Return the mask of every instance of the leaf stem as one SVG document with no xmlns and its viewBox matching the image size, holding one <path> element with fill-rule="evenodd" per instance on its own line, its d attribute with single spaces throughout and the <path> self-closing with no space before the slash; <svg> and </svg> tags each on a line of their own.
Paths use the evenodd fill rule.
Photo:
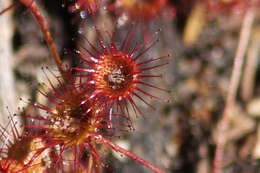
<svg viewBox="0 0 260 173">
<path fill-rule="evenodd" d="M 252 26 L 254 19 L 255 13 L 255 9 L 256 8 L 252 7 L 247 10 L 247 11 L 244 17 L 240 33 L 239 41 L 236 53 L 234 60 L 234 66 L 233 64 L 232 74 L 229 87 L 228 92 L 226 99 L 225 106 L 222 116 L 217 128 L 218 132 L 217 136 L 216 147 L 215 155 L 214 159 L 212 172 L 215 173 L 219 173 L 223 172 L 222 169 L 222 160 L 224 151 L 224 147 L 227 141 L 227 138 L 226 133 L 228 129 L 229 117 L 231 113 L 232 115 L 232 109 L 235 103 L 236 96 L 239 85 L 240 78 L 242 71 L 242 67 L 250 36 Z"/>
<path fill-rule="evenodd" d="M 45 39 L 47 44 L 49 48 L 53 58 L 64 80 L 66 79 L 66 72 L 65 68 L 62 63 L 61 58 L 59 55 L 58 51 L 52 36 L 48 28 L 48 25 L 45 18 L 39 8 L 35 1 L 36 0 L 20 0 L 21 3 L 28 7 L 36 19 L 38 23 L 39 24 Z"/>
<path fill-rule="evenodd" d="M 101 136 L 98 136 L 94 137 L 94 140 L 99 143 L 103 144 L 118 152 L 119 152 L 136 161 L 148 168 L 157 173 L 164 173 L 164 171 L 163 171 L 158 168 L 154 166 L 150 163 L 130 152 L 121 147 L 109 140 Z"/>
</svg>

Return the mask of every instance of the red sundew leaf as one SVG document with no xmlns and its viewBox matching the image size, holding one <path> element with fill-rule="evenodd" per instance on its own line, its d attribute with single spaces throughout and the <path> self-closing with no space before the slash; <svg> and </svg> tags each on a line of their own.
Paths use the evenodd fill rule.
<svg viewBox="0 0 260 173">
<path fill-rule="evenodd" d="M 224 13 L 225 14 L 244 14 L 247 9 L 254 6 L 258 6 L 259 4 L 258 0 L 238 0 L 222 1 L 204 0 L 208 8 L 209 12 L 211 16 L 216 16 L 216 15 Z"/>
<path fill-rule="evenodd" d="M 0 172 L 3 173 L 29 173 L 27 169 L 25 169 L 23 164 L 17 162 L 17 161 L 9 159 L 4 159 L 0 158 Z"/>
<path fill-rule="evenodd" d="M 40 139 L 34 137 L 33 132 L 25 128 L 22 129 L 17 127 L 17 123 L 13 117 L 18 115 L 10 116 L 9 117 L 9 121 L 5 127 L 1 125 L 0 126 L 1 140 L 2 146 L 0 150 L 0 157 L 1 155 L 0 164 L 0 172 L 4 172 L 4 169 L 8 173 L 22 172 L 23 173 L 33 171 L 40 172 L 44 172 L 45 168 L 42 163 L 43 153 L 37 157 L 32 157 L 36 151 L 44 145 Z"/>
<path fill-rule="evenodd" d="M 152 58 L 148 60 L 142 61 L 141 57 L 147 53 L 158 41 L 152 41 L 157 34 L 157 32 L 148 40 L 141 44 L 136 46 L 131 50 L 130 48 L 133 40 L 135 28 L 133 31 L 129 31 L 120 48 L 117 48 L 113 39 L 110 40 L 109 46 L 105 46 L 104 42 L 99 33 L 98 36 L 99 44 L 102 50 L 99 50 L 85 38 L 84 38 L 90 46 L 91 50 L 88 49 L 80 45 L 81 50 L 77 50 L 78 56 L 82 61 L 83 67 L 75 67 L 74 70 L 79 71 L 80 75 L 78 75 L 86 81 L 80 84 L 87 87 L 92 86 L 93 91 L 88 98 L 93 98 L 96 102 L 109 108 L 113 108 L 113 104 L 123 113 L 128 111 L 127 105 L 130 104 L 135 112 L 140 112 L 140 110 L 137 106 L 132 98 L 134 96 L 145 104 L 153 108 L 149 102 L 144 99 L 143 95 L 161 100 L 165 100 L 155 96 L 141 89 L 139 85 L 141 85 L 162 91 L 170 92 L 166 90 L 149 83 L 141 81 L 146 78 L 152 78 L 162 76 L 160 75 L 148 75 L 143 73 L 168 64 L 167 63 L 156 65 L 150 65 L 164 58 L 168 58 L 170 56 L 165 56 L 157 58 Z M 84 63 L 87 61 L 91 63 Z M 148 66 L 143 67 L 144 65 Z"/>
<path fill-rule="evenodd" d="M 164 11 L 167 11 L 168 15 L 171 19 L 172 18 L 174 17 L 176 12 L 174 7 L 169 4 L 168 0 L 117 0 L 113 3 L 107 6 L 108 10 L 116 13 L 118 17 L 118 25 L 122 25 L 128 21 L 135 22 L 144 23 L 144 26 L 147 26 L 148 23 L 157 19 L 161 16 Z"/>
<path fill-rule="evenodd" d="M 39 150 L 39 154 L 47 149 L 53 150 L 52 159 L 52 168 L 56 168 L 63 169 L 64 162 L 73 162 L 76 168 L 81 168 L 82 166 L 80 159 L 84 153 L 74 152 L 74 159 L 69 159 L 65 157 L 66 151 L 73 150 L 77 150 L 77 148 L 84 148 L 95 161 L 97 165 L 102 167 L 105 165 L 97 149 L 96 144 L 92 138 L 94 136 L 102 136 L 111 138 L 116 137 L 115 132 L 122 132 L 127 130 L 131 126 L 126 122 L 129 122 L 128 118 L 122 115 L 107 111 L 107 108 L 96 103 L 95 99 L 88 98 L 88 92 L 85 88 L 79 87 L 77 82 L 81 80 L 76 81 L 72 74 L 68 73 L 68 77 L 72 81 L 69 83 L 63 83 L 57 75 L 51 74 L 58 80 L 58 87 L 62 89 L 55 88 L 55 86 L 45 72 L 50 86 L 49 96 L 47 92 L 40 91 L 40 94 L 47 98 L 50 103 L 48 106 L 38 103 L 32 105 L 41 110 L 47 111 L 47 115 L 28 115 L 27 118 L 33 120 L 31 125 L 26 125 L 26 128 L 44 132 L 38 136 L 40 136 L 46 141 L 46 145 Z M 34 155 L 37 157 L 38 153 Z M 123 120 L 123 123 L 119 122 Z"/>
<path fill-rule="evenodd" d="M 96 14 L 99 9 L 102 5 L 103 1 L 101 0 L 67 0 L 68 2 L 72 2 L 72 4 L 69 8 L 69 11 L 72 13 L 79 13 L 81 18 L 84 19 L 87 17 L 87 16 Z"/>
</svg>

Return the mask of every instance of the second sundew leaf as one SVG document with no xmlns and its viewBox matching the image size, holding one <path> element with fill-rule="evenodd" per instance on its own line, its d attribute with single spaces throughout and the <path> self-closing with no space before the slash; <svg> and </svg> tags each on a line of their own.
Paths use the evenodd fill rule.
<svg viewBox="0 0 260 173">
<path fill-rule="evenodd" d="M 79 13 L 81 18 L 84 19 L 90 15 L 95 15 L 101 6 L 102 4 L 102 0 L 67 0 L 68 2 L 72 2 L 72 5 L 69 7 L 69 11 L 73 13 Z"/>
<path fill-rule="evenodd" d="M 81 160 L 84 154 L 83 149 L 89 153 L 86 157 L 92 157 L 97 164 L 93 165 L 101 168 L 105 165 L 101 156 L 97 148 L 96 143 L 93 138 L 97 136 L 110 137 L 114 137 L 114 132 L 117 131 L 125 130 L 129 125 L 115 121 L 110 116 L 114 117 L 117 119 L 127 119 L 127 118 L 122 115 L 110 113 L 106 108 L 97 104 L 95 99 L 88 98 L 87 90 L 79 85 L 82 82 L 76 83 L 74 76 L 68 77 L 72 81 L 68 84 L 62 82 L 59 77 L 55 76 L 58 83 L 58 88 L 54 87 L 55 85 L 49 79 L 47 75 L 50 87 L 49 93 L 39 90 L 39 92 L 47 98 L 51 104 L 47 106 L 39 103 L 35 103 L 34 106 L 39 109 L 47 111 L 47 115 L 29 116 L 31 119 L 40 121 L 40 123 L 35 123 L 32 125 L 28 125 L 27 128 L 36 129 L 39 131 L 44 131 L 43 135 L 46 142 L 46 148 L 53 150 L 57 154 L 52 155 L 52 168 L 63 169 L 63 164 L 66 162 L 73 162 L 75 169 L 73 170 L 84 167 Z M 66 158 L 64 154 L 67 151 L 73 151 L 74 156 L 73 160 Z M 80 147 L 81 152 L 77 151 Z M 128 120 L 124 122 L 129 122 Z"/>
<path fill-rule="evenodd" d="M 31 131 L 24 127 L 20 133 L 18 129 L 17 125 L 13 118 L 13 116 L 9 116 L 9 122 L 6 127 L 0 126 L 1 137 L 1 141 L 5 143 L 2 146 L 0 152 L 1 157 L 0 160 L 0 172 L 14 173 L 18 172 L 25 173 L 39 172 L 40 173 L 46 171 L 46 167 L 45 159 L 48 155 L 47 151 L 40 152 L 38 153 L 41 149 L 45 147 L 45 144 L 42 139 L 34 135 Z"/>
<path fill-rule="evenodd" d="M 131 23 L 133 22 L 141 24 L 144 28 L 143 30 L 144 34 L 148 31 L 149 26 L 150 22 L 155 21 L 159 18 L 160 20 L 164 13 L 165 14 L 171 19 L 176 15 L 176 10 L 174 6 L 170 5 L 169 1 L 167 0 L 117 0 L 112 3 L 107 5 L 107 9 L 112 12 L 116 14 L 118 21 L 117 21 L 119 25 L 123 25 L 130 22 Z"/>
</svg>

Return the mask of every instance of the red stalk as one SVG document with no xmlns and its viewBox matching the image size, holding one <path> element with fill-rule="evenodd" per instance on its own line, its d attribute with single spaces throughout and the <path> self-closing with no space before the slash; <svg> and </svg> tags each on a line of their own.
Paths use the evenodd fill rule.
<svg viewBox="0 0 260 173">
<path fill-rule="evenodd" d="M 121 153 L 130 158 L 133 160 L 137 161 L 138 162 L 148 168 L 157 173 L 164 173 L 164 171 L 163 171 L 158 168 L 154 166 L 150 163 L 130 152 L 121 147 L 109 140 L 99 135 L 100 136 L 95 136 L 93 139 L 98 143 L 104 144 L 105 145 L 116 151 Z"/>
<path fill-rule="evenodd" d="M 28 7 L 36 19 L 38 23 L 39 24 L 45 39 L 48 46 L 58 68 L 64 80 L 66 79 L 65 71 L 66 73 L 66 71 L 63 65 L 60 57 L 56 46 L 52 36 L 48 28 L 48 25 L 45 18 L 38 7 L 35 1 L 33 0 L 20 0 L 21 3 Z"/>
</svg>

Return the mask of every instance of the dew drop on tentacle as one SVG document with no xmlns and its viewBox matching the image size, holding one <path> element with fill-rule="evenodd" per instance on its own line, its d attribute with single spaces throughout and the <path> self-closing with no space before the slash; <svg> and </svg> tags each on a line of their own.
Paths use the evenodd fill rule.
<svg viewBox="0 0 260 173">
<path fill-rule="evenodd" d="M 110 108 L 109 113 L 109 121 L 112 121 L 112 118 L 113 110 L 114 109 Z M 109 122 L 108 127 L 109 129 L 113 128 L 112 124 L 110 123 Z"/>
<path fill-rule="evenodd" d="M 80 13 L 80 17 L 83 19 L 85 19 L 87 17 L 87 13 L 85 11 L 81 11 Z"/>
</svg>

